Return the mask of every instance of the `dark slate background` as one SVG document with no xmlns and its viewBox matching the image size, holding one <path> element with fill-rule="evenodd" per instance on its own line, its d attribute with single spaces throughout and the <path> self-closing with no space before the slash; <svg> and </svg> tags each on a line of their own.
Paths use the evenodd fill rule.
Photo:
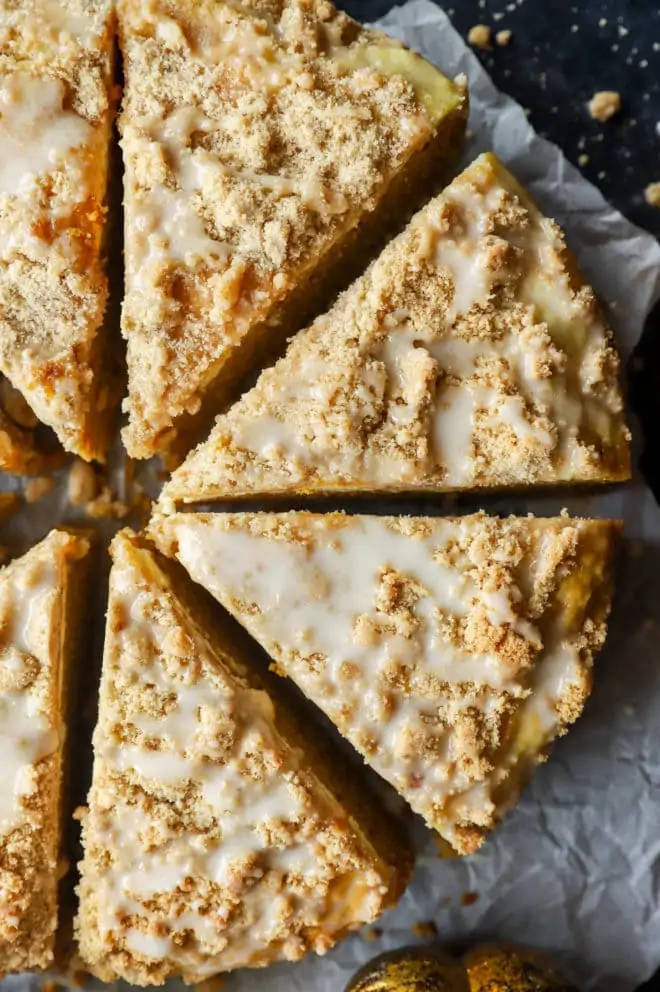
<svg viewBox="0 0 660 992">
<path fill-rule="evenodd" d="M 660 0 L 582 0 L 572 3 L 568 0 L 445 0 L 443 6 L 464 37 L 473 25 L 484 22 L 496 30 L 509 29 L 514 33 L 508 47 L 493 46 L 492 52 L 476 51 L 497 86 L 530 110 L 530 119 L 537 131 L 559 145 L 566 155 L 629 219 L 660 237 L 660 209 L 645 204 L 644 189 L 650 182 L 660 182 Z M 642 467 L 660 499 L 660 306 L 649 321 L 644 338 L 628 372 L 631 388 L 631 401 L 643 422 L 646 444 Z M 605 124 L 591 120 L 585 104 L 597 90 L 617 90 L 623 98 L 623 112 Z M 389 0 L 337 0 L 339 6 L 361 21 L 375 20 L 396 5 Z M 660 992 L 660 972 L 643 987 L 644 992 Z M 578 162 L 581 155 L 590 157 L 586 165 Z"/>
</svg>

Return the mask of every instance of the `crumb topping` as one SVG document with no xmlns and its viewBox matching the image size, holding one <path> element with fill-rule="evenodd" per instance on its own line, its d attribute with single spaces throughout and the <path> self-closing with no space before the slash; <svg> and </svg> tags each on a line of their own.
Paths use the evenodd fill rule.
<svg viewBox="0 0 660 992">
<path fill-rule="evenodd" d="M 274 706 L 266 692 L 253 686 L 214 649 L 188 615 L 150 553 L 136 548 L 124 531 L 114 542 L 106 643 L 95 751 L 94 779 L 84 822 L 84 848 L 78 929 L 82 956 L 98 976 L 108 980 L 120 977 L 137 984 L 159 984 L 171 975 L 196 983 L 220 971 L 298 959 L 309 950 L 325 953 L 343 931 L 374 920 L 386 904 L 390 871 L 360 839 L 343 808 L 305 767 L 304 756 L 287 744 L 276 728 Z"/>
<path fill-rule="evenodd" d="M 67 562 L 85 555 L 88 544 L 82 539 L 60 532 L 54 532 L 19 560 L 0 571 L 0 748 L 4 767 L 0 779 L 0 973 L 46 967 L 52 962 L 53 944 L 57 919 L 57 889 L 60 840 L 60 794 L 61 750 L 64 740 L 62 685 L 64 660 L 61 645 Z"/>
<path fill-rule="evenodd" d="M 382 490 L 424 488 L 448 490 L 626 478 L 629 472 L 628 439 L 618 378 L 618 356 L 591 289 L 580 280 L 557 225 L 543 216 L 493 156 L 483 156 L 413 219 L 409 227 L 323 317 L 293 339 L 284 358 L 263 373 L 255 387 L 218 420 L 210 436 L 175 473 L 164 491 L 167 498 L 195 501 L 245 494 L 349 489 Z"/>
<path fill-rule="evenodd" d="M 391 177 L 429 140 L 439 119 L 460 104 L 463 95 L 441 73 L 393 40 L 363 29 L 324 0 L 255 0 L 238 3 L 122 0 L 118 8 L 127 82 L 121 124 L 125 166 L 127 296 L 124 304 L 123 331 L 128 343 L 130 423 L 123 437 L 134 458 L 153 454 L 178 416 L 198 410 L 204 391 L 232 351 L 315 266 L 320 258 L 377 203 Z"/>
<path fill-rule="evenodd" d="M 64 446 L 88 458 L 98 455 L 88 418 L 99 413 L 94 410 L 97 384 L 94 380 L 93 344 L 105 310 L 107 286 L 100 258 L 111 111 L 110 102 L 113 20 L 111 0 L 0 0 L 0 137 L 4 151 L 0 174 L 0 369 L 23 395 L 38 418 L 54 428 Z"/>
<path fill-rule="evenodd" d="M 615 526 L 607 522 L 560 519 L 466 517 L 461 519 L 419 519 L 290 513 L 286 514 L 178 514 L 153 520 L 150 530 L 160 549 L 177 557 L 195 580 L 210 591 L 273 656 L 281 673 L 289 675 L 408 802 L 462 854 L 474 849 L 517 795 L 525 772 L 543 758 L 547 745 L 578 716 L 590 687 L 593 656 L 602 643 L 609 604 L 609 562 Z"/>
</svg>

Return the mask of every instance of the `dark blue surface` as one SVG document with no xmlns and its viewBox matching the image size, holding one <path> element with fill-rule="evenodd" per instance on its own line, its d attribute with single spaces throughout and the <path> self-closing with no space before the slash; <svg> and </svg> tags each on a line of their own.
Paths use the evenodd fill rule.
<svg viewBox="0 0 660 992">
<path fill-rule="evenodd" d="M 492 52 L 477 52 L 497 86 L 530 110 L 530 119 L 537 130 L 560 146 L 570 160 L 630 219 L 660 237 L 660 210 L 645 204 L 644 189 L 650 182 L 660 182 L 660 3 L 647 0 L 612 0 L 601 2 L 557 0 L 448 0 L 443 6 L 463 36 L 477 23 L 486 23 L 495 30 L 509 29 L 514 33 L 509 47 L 493 46 Z M 645 468 L 660 495 L 660 347 L 660 311 L 649 330 L 644 349 L 644 370 L 635 373 L 631 399 L 647 424 Z M 623 111 L 605 125 L 591 120 L 585 103 L 597 90 L 617 90 L 623 98 Z M 375 20 L 396 5 L 389 0 L 338 0 L 338 5 L 360 20 Z M 660 972 L 638 992 L 660 992 Z M 590 157 L 585 165 L 577 161 L 582 154 Z"/>
<path fill-rule="evenodd" d="M 589 155 L 589 162 L 579 167 L 627 217 L 660 236 L 660 211 L 645 204 L 644 189 L 651 182 L 660 181 L 660 3 L 647 0 L 606 0 L 595 2 L 558 0 L 446 0 L 443 6 L 464 37 L 474 24 L 486 23 L 496 31 L 508 28 L 514 33 L 509 47 L 492 46 L 494 51 L 477 53 L 498 86 L 530 110 L 530 119 L 538 131 L 560 145 L 569 159 L 577 166 L 579 155 Z M 624 102 L 623 112 L 604 125 L 591 120 L 585 103 L 597 90 L 618 90 Z M 339 5 L 360 20 L 374 20 L 396 5 L 389 0 L 339 0 Z"/>
</svg>

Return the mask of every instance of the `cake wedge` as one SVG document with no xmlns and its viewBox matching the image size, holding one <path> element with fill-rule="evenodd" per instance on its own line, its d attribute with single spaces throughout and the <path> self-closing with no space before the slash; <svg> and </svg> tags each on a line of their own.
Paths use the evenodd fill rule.
<svg viewBox="0 0 660 992">
<path fill-rule="evenodd" d="M 324 309 L 334 293 L 358 273 L 390 228 L 400 226 L 460 149 L 467 112 L 465 85 L 449 81 L 440 71 L 393 39 L 361 27 L 326 0 L 151 0 L 119 0 L 118 12 L 126 82 L 120 125 L 125 166 L 126 292 L 122 324 L 128 352 L 129 388 L 124 442 L 132 458 L 179 457 L 236 391 L 242 373 L 283 348 L 286 337 Z"/>
<path fill-rule="evenodd" d="M 18 390 L 35 417 L 54 431 L 64 448 L 88 460 L 105 458 L 113 420 L 114 383 L 107 378 L 108 329 L 103 324 L 108 289 L 103 260 L 108 159 L 113 115 L 113 85 L 114 17 L 112 0 L 0 0 L 0 141 L 4 152 L 0 173 L 0 372 Z M 20 459 L 4 456 L 5 444 L 0 450 L 0 463 L 5 470 L 21 469 Z"/>
<path fill-rule="evenodd" d="M 263 373 L 254 388 L 218 419 L 210 435 L 177 470 L 163 492 L 166 500 L 188 503 L 245 497 L 348 492 L 433 492 L 615 482 L 630 477 L 628 438 L 618 377 L 619 362 L 609 330 L 556 225 L 539 211 L 522 187 L 491 153 L 478 158 L 439 196 L 418 213 L 407 228 L 323 317 L 294 337 L 284 358 Z"/>
<path fill-rule="evenodd" d="M 291 678 L 375 769 L 461 854 L 474 851 L 517 797 L 535 766 L 547 756 L 549 744 L 579 716 L 591 688 L 593 659 L 604 642 L 612 589 L 611 558 L 619 524 L 607 520 L 498 518 L 481 514 L 459 518 L 387 517 L 295 513 L 179 514 L 152 520 L 149 531 L 162 552 L 177 557 L 195 581 L 210 591 L 271 655 L 276 671 Z"/>
<path fill-rule="evenodd" d="M 403 891 L 410 869 L 410 855 L 388 818 L 338 770 L 336 755 L 306 722 L 304 732 L 290 709 L 274 696 L 240 654 L 233 636 L 213 618 L 220 611 L 210 598 L 210 611 L 185 573 L 129 531 L 122 531 L 112 543 L 112 570 L 92 786 L 83 823 L 83 847 L 77 933 L 81 955 L 92 972 L 105 981 L 123 979 L 137 985 L 159 985 L 171 976 L 195 983 L 219 972 L 301 958 L 309 949 L 323 954 L 346 932 L 376 918 Z"/>
<path fill-rule="evenodd" d="M 0 779 L 0 976 L 14 972 L 43 970 L 52 965 L 58 918 L 58 885 L 63 869 L 63 829 L 64 825 L 68 702 L 80 631 L 78 594 L 90 545 L 85 537 L 53 530 L 41 543 L 0 571 L 0 752 L 3 758 Z"/>
</svg>

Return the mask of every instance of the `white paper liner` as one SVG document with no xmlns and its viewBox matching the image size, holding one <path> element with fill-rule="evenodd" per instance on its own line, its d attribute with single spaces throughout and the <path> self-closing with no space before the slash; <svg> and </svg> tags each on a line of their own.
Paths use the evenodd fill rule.
<svg viewBox="0 0 660 992">
<path fill-rule="evenodd" d="M 607 647 L 597 662 L 596 687 L 583 717 L 556 749 L 513 812 L 480 852 L 469 858 L 441 861 L 429 832 L 419 824 L 420 851 L 414 879 L 397 908 L 379 922 L 377 940 L 354 935 L 323 958 L 310 957 L 298 964 L 228 975 L 225 992 L 342 992 L 356 968 L 383 950 L 416 941 L 412 924 L 434 920 L 441 938 L 449 942 L 494 938 L 513 940 L 548 949 L 574 973 L 584 987 L 629 992 L 660 965 L 660 630 L 654 625 L 660 602 L 660 510 L 638 475 L 628 487 L 594 496 L 509 498 L 481 501 L 490 511 L 557 514 L 565 505 L 573 513 L 624 518 L 626 537 L 618 572 L 618 591 Z M 639 339 L 648 313 L 660 294 L 660 244 L 616 212 L 564 157 L 559 148 L 536 135 L 520 105 L 499 92 L 442 10 L 427 0 L 416 0 L 392 12 L 377 25 L 406 41 L 452 76 L 463 72 L 469 79 L 471 102 L 470 132 L 462 166 L 486 149 L 493 149 L 564 229 L 586 275 L 608 305 L 620 352 L 626 360 Z M 11 528 L 23 538 L 38 539 L 63 517 L 66 505 L 63 485 L 58 492 L 14 518 Z M 41 980 L 19 976 L 3 981 L 3 989 L 25 992 Z"/>
</svg>

